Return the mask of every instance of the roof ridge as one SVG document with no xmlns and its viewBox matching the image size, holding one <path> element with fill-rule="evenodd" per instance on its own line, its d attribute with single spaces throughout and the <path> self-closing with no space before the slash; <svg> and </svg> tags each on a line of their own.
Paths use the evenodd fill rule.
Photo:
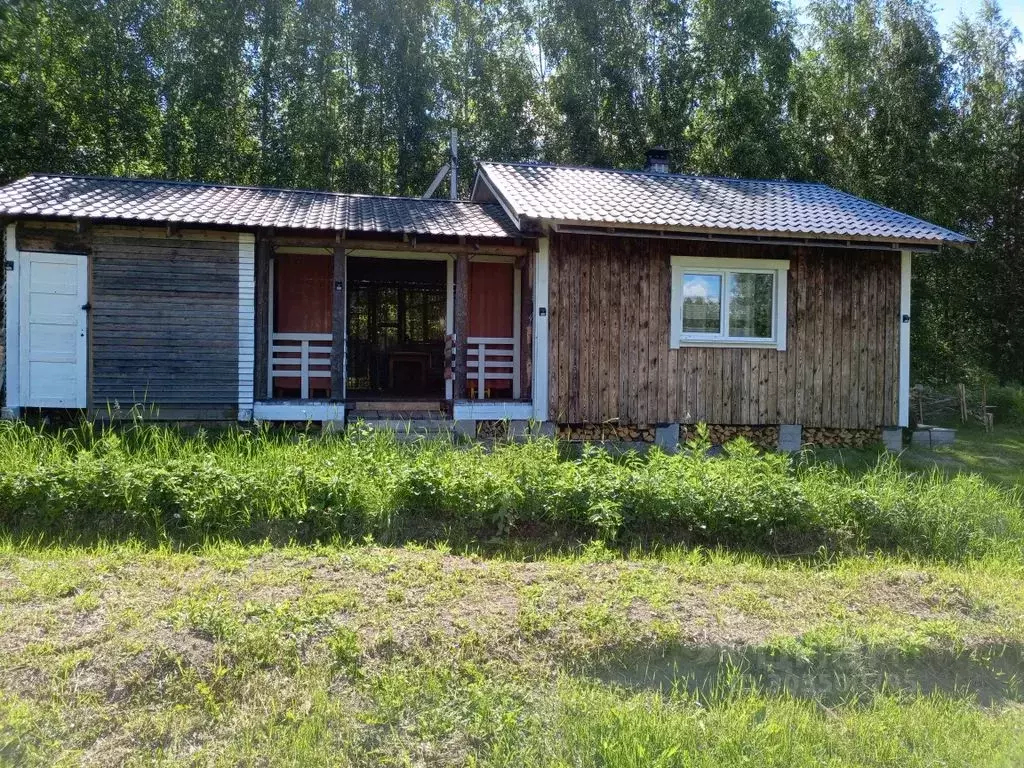
<svg viewBox="0 0 1024 768">
<path fill-rule="evenodd" d="M 480 165 L 547 168 L 598 172 L 661 178 L 674 178 L 717 181 L 770 184 L 781 184 L 833 188 L 823 182 L 741 177 L 732 177 L 716 175 L 707 175 L 691 173 L 677 173 L 631 169 L 604 168 L 595 166 L 575 165 L 569 165 L 539 161 L 497 161 L 481 160 Z"/>
<path fill-rule="evenodd" d="M 231 184 L 197 181 L 149 178 L 39 172 L 34 172 L 9 183 L 15 183 L 33 178 L 57 178 L 79 180 L 89 180 L 122 183 L 136 183 L 217 189 L 234 189 L 251 191 L 325 195 L 346 198 L 385 200 L 394 200 L 406 202 L 428 202 L 470 205 L 476 207 L 486 207 L 494 203 L 483 203 L 470 200 L 453 200 L 442 198 L 429 198 L 395 195 L 381 195 L 295 188 Z"/>
</svg>

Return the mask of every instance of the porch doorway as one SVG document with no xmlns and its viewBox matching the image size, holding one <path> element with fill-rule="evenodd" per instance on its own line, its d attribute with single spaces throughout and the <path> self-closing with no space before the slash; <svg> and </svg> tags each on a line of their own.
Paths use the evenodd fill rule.
<svg viewBox="0 0 1024 768">
<path fill-rule="evenodd" d="M 444 399 L 445 394 L 445 341 L 447 304 L 446 263 L 442 261 L 356 257 L 349 257 L 347 265 L 347 398 L 357 400 L 400 398 Z"/>
</svg>

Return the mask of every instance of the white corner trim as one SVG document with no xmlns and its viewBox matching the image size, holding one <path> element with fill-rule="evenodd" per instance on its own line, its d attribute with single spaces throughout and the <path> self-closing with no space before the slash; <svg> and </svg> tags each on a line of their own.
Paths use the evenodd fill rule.
<svg viewBox="0 0 1024 768">
<path fill-rule="evenodd" d="M 256 401 L 253 405 L 253 417 L 258 420 L 265 421 L 319 422 L 330 421 L 345 421 L 345 407 L 343 403 L 324 401 L 297 401 L 291 402 L 269 401 Z"/>
<path fill-rule="evenodd" d="M 898 426 L 903 427 L 909 426 L 910 364 L 910 329 L 912 251 L 904 250 L 901 254 L 900 313 L 898 320 L 900 324 L 899 347 L 899 361 Z"/>
<path fill-rule="evenodd" d="M 527 421 L 535 418 L 535 407 L 533 403 L 520 402 L 472 401 L 466 400 L 453 403 L 453 420 L 522 420 Z"/>
<path fill-rule="evenodd" d="M 5 353 L 6 372 L 5 377 L 5 388 L 6 394 L 4 406 L 14 412 L 21 406 L 20 382 L 20 272 L 22 266 L 16 240 L 16 224 L 12 223 L 5 228 L 5 260 L 12 263 L 13 269 L 8 270 L 4 265 L 6 295 L 5 312 L 6 316 Z"/>
<path fill-rule="evenodd" d="M 535 258 L 534 290 L 533 367 L 532 389 L 533 409 L 533 419 L 539 422 L 548 421 L 548 362 L 549 348 L 548 343 L 549 329 L 548 325 L 549 307 L 549 237 L 540 237 Z"/>
<path fill-rule="evenodd" d="M 255 237 L 249 233 L 239 233 L 238 240 L 238 421 L 249 421 L 253 416 L 255 348 Z"/>
<path fill-rule="evenodd" d="M 788 332 L 787 323 L 788 276 L 791 261 L 784 259 L 748 259 L 724 257 L 696 257 L 673 255 L 670 259 L 671 281 L 670 336 L 669 345 L 671 349 L 690 347 L 747 348 L 786 350 Z M 719 336 L 706 339 L 696 338 L 684 338 L 682 328 L 682 287 L 683 275 L 688 269 L 719 273 L 730 271 L 775 272 L 774 284 L 775 292 L 774 303 L 773 338 L 766 340 L 749 340 Z M 723 295 L 727 288 L 723 279 Z"/>
</svg>

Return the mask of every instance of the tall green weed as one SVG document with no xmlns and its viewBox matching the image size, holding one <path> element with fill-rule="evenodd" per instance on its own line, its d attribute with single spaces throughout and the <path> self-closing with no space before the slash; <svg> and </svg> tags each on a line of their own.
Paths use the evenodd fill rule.
<svg viewBox="0 0 1024 768">
<path fill-rule="evenodd" d="M 760 452 L 743 439 L 729 444 L 722 456 L 709 457 L 706 436 L 700 436 L 678 454 L 614 457 L 601 448 L 587 447 L 578 458 L 565 458 L 553 440 L 461 446 L 444 439 L 411 443 L 356 425 L 341 435 L 311 435 L 302 431 L 258 429 L 189 434 L 172 427 L 139 424 L 122 429 L 83 426 L 58 432 L 35 430 L 18 422 L 0 424 L 0 525 L 11 531 L 56 535 L 198 540 L 210 537 L 312 541 L 340 537 L 394 540 L 410 536 L 472 538 L 530 534 L 610 540 L 661 539 L 792 552 L 831 549 L 880 549 L 951 560 L 1007 550 L 1020 555 L 1024 534 L 1021 499 L 976 477 L 908 473 L 891 458 L 856 477 L 830 464 L 797 465 L 787 456 Z"/>
</svg>

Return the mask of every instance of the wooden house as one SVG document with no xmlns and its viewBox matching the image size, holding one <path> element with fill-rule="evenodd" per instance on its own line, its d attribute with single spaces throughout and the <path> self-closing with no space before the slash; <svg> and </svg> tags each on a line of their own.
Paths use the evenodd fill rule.
<svg viewBox="0 0 1024 768">
<path fill-rule="evenodd" d="M 480 421 L 530 422 L 550 432 L 557 425 L 619 425 L 648 428 L 668 443 L 678 439 L 680 423 L 869 430 L 907 425 L 911 253 L 971 242 L 959 234 L 821 185 L 674 175 L 656 167 L 641 172 L 482 162 L 469 201 L 380 197 L 148 180 L 32 175 L 0 189 L 5 251 L 4 414 L 15 418 L 24 408 L 59 408 L 118 414 L 138 405 L 162 419 L 344 422 L 353 418 L 436 419 L 468 430 Z"/>
</svg>

